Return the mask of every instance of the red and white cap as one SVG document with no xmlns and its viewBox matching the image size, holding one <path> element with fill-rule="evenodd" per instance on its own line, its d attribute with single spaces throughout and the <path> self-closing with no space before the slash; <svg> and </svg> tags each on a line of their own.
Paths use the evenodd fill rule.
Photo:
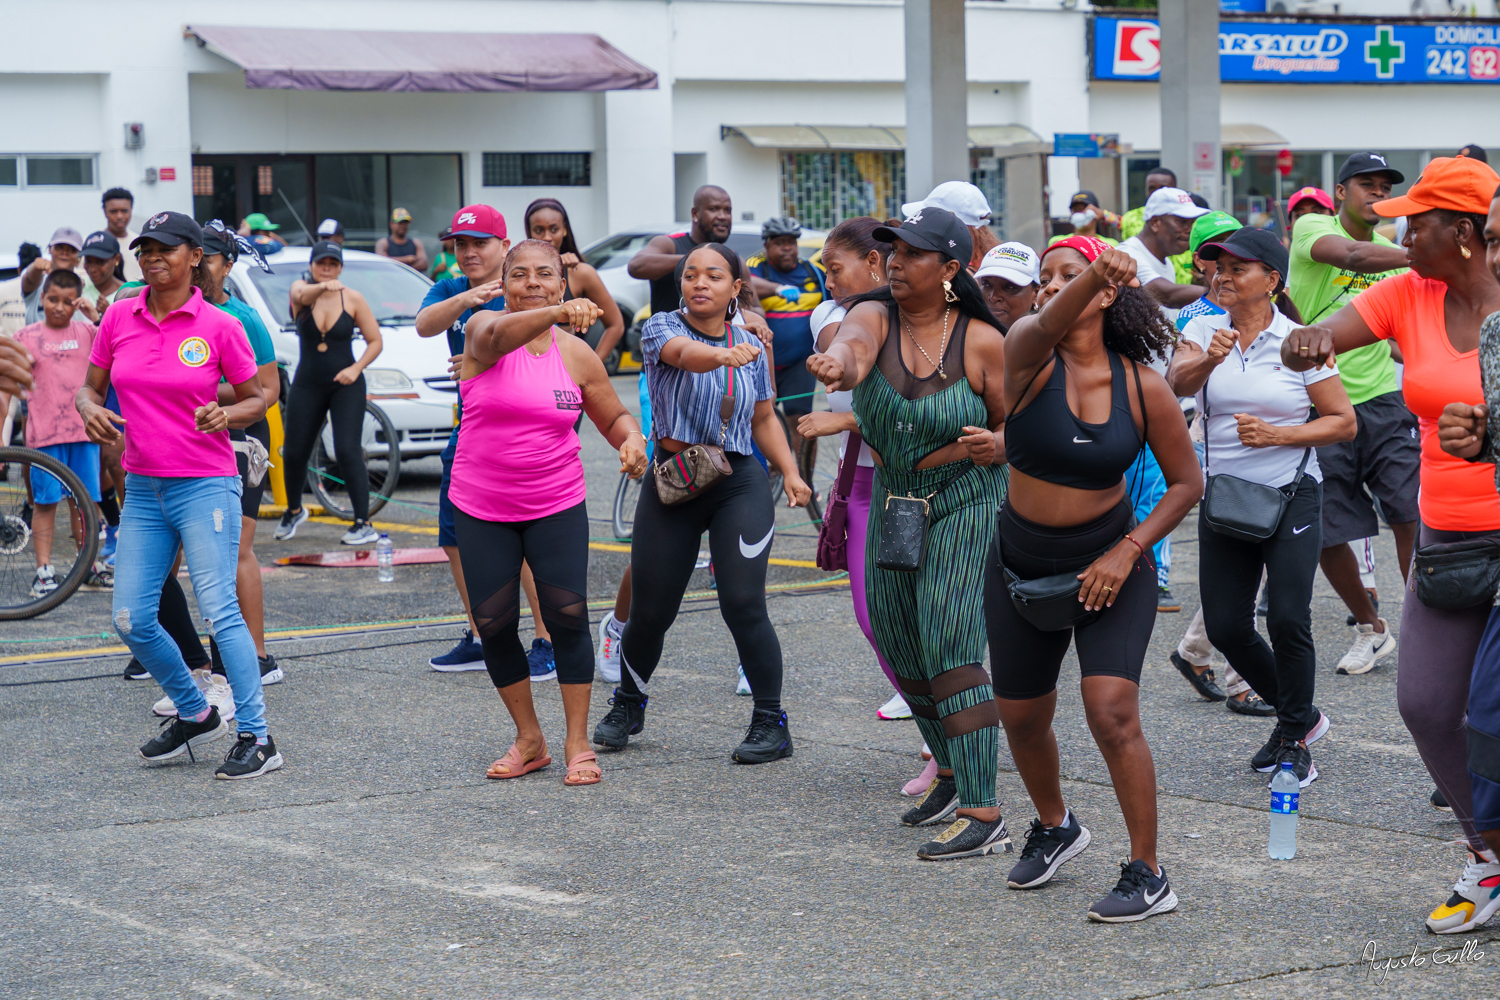
<svg viewBox="0 0 1500 1000">
<path fill-rule="evenodd" d="M 502 214 L 490 205 L 476 204 L 463 207 L 457 211 L 453 217 L 450 235 L 454 237 L 461 236 L 505 239 L 507 235 L 506 223 Z"/>
<path fill-rule="evenodd" d="M 1187 191 L 1174 187 L 1164 187 L 1153 192 L 1147 201 L 1144 210 L 1144 219 L 1148 220 L 1159 216 L 1170 215 L 1190 219 L 1195 219 L 1211 211 L 1195 204 Z"/>
</svg>

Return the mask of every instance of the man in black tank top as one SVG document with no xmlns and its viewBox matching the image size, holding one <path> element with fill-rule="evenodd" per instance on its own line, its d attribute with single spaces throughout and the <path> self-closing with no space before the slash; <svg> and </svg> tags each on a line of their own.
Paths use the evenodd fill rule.
<svg viewBox="0 0 1500 1000">
<path fill-rule="evenodd" d="M 728 193 L 718 186 L 706 185 L 695 191 L 691 213 L 691 227 L 686 233 L 666 234 L 654 237 L 626 266 L 630 276 L 651 282 L 651 313 L 672 311 L 680 307 L 681 293 L 674 279 L 674 272 L 680 258 L 696 245 L 707 242 L 725 242 L 730 234 L 732 222 L 732 202 Z"/>
<path fill-rule="evenodd" d="M 408 210 L 399 207 L 393 210 L 389 227 L 389 236 L 377 241 L 374 252 L 410 266 L 426 274 L 428 267 L 428 257 L 423 243 L 419 240 L 407 238 L 412 218 Z"/>
</svg>

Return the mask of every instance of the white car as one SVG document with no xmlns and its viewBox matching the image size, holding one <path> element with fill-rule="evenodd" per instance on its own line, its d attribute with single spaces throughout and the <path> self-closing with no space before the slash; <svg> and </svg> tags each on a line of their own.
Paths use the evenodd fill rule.
<svg viewBox="0 0 1500 1000">
<path fill-rule="evenodd" d="M 372 253 L 346 249 L 340 282 L 363 293 L 381 328 L 383 350 L 365 373 L 368 397 L 383 409 L 398 432 L 401 456 L 407 458 L 438 454 L 446 446 L 453 428 L 457 386 L 448 373 L 448 345 L 445 337 L 421 338 L 414 327 L 415 317 L 432 281 L 412 268 Z M 271 334 L 278 360 L 294 378 L 301 348 L 289 308 L 290 285 L 306 273 L 310 255 L 309 247 L 293 246 L 267 257 L 272 274 L 243 259 L 237 262 L 230 277 L 233 292 L 257 310 Z M 353 351 L 357 359 L 365 346 L 357 331 Z"/>
</svg>

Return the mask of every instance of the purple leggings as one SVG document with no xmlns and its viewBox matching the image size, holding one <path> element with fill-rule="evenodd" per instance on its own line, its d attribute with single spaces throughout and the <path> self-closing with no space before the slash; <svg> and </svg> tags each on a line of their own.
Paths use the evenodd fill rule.
<svg viewBox="0 0 1500 1000">
<path fill-rule="evenodd" d="M 870 505 L 873 489 L 873 467 L 858 466 L 855 470 L 847 512 L 847 556 L 851 581 L 851 590 L 857 623 L 870 644 L 885 675 L 899 694 L 900 689 L 893 671 L 877 647 L 870 621 L 867 603 L 865 554 Z"/>
</svg>

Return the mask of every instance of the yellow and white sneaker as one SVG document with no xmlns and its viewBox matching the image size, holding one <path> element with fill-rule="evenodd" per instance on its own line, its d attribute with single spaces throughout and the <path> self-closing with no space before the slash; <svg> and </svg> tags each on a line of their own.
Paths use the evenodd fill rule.
<svg viewBox="0 0 1500 1000">
<path fill-rule="evenodd" d="M 1462 933 L 1479 928 L 1500 909 L 1500 863 L 1488 861 L 1472 852 L 1461 876 L 1454 886 L 1452 895 L 1427 918 L 1426 925 L 1431 932 L 1441 934 Z"/>
</svg>

